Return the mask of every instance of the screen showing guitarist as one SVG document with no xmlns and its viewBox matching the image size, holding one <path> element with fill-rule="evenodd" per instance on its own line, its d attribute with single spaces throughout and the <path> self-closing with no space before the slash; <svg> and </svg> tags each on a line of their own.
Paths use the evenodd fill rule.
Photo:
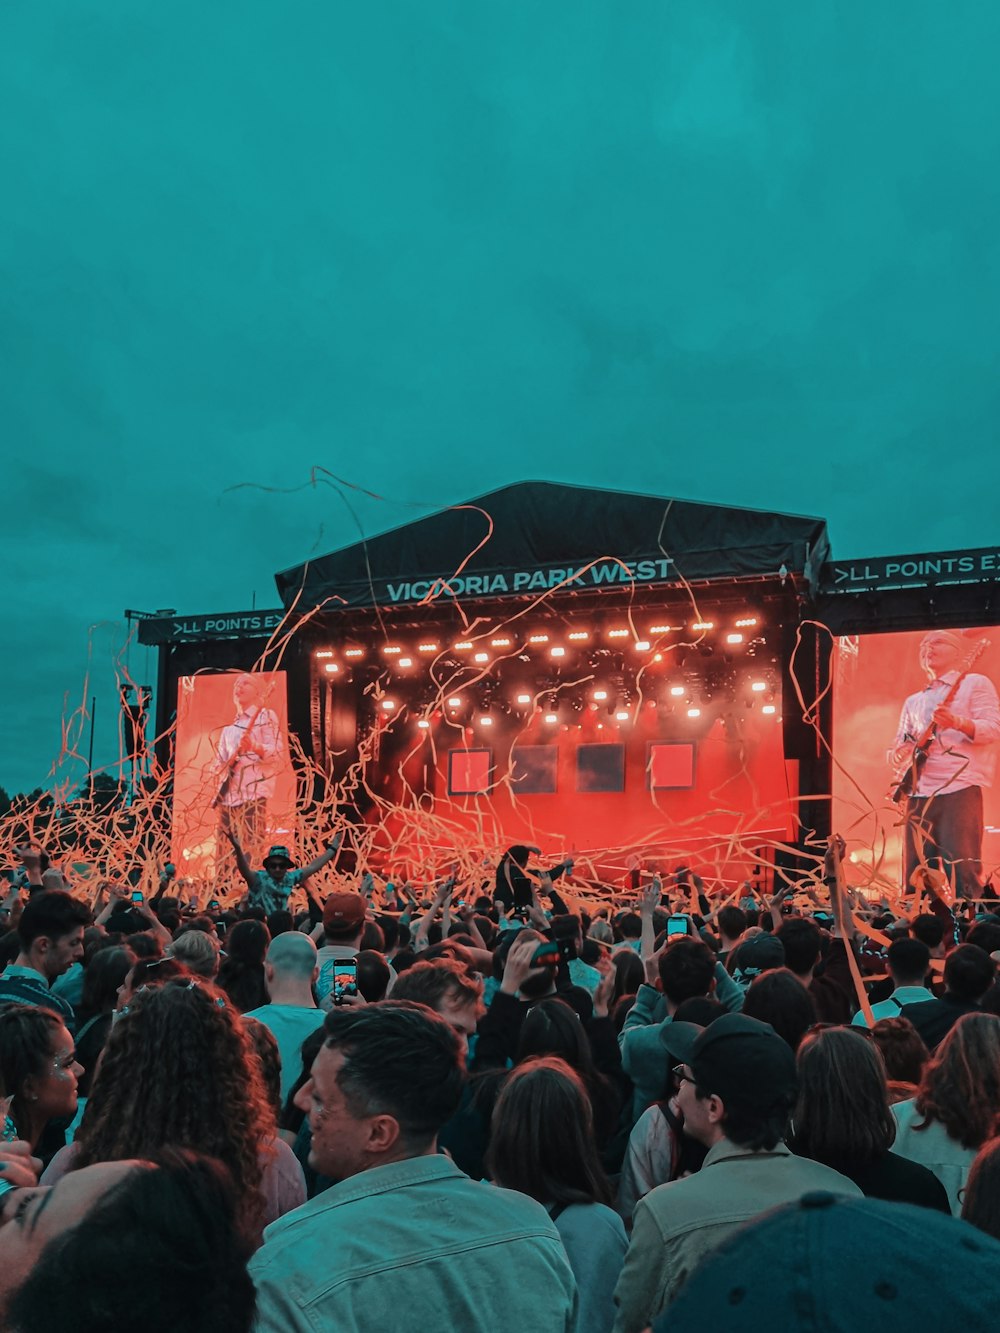
<svg viewBox="0 0 1000 1333">
<path fill-rule="evenodd" d="M 254 675 L 240 674 L 234 682 L 233 693 L 236 715 L 233 722 L 223 728 L 216 745 L 216 776 L 219 786 L 212 804 L 219 812 L 218 862 L 231 858 L 230 844 L 225 835 L 230 830 L 251 856 L 257 855 L 267 827 L 267 803 L 274 794 L 277 775 L 284 756 L 284 745 L 277 714 L 266 706 L 264 684 Z"/>
<path fill-rule="evenodd" d="M 920 644 L 920 663 L 929 683 L 904 701 L 892 756 L 899 767 L 895 796 L 905 813 L 904 882 L 909 887 L 912 874 L 922 863 L 942 870 L 950 877 L 958 897 L 981 897 L 981 864 L 984 821 L 982 789 L 992 786 L 996 762 L 994 744 L 1000 737 L 1000 705 L 995 687 L 988 678 L 969 669 L 987 645 L 985 640 L 976 643 L 955 632 L 936 630 L 925 635 Z"/>
</svg>

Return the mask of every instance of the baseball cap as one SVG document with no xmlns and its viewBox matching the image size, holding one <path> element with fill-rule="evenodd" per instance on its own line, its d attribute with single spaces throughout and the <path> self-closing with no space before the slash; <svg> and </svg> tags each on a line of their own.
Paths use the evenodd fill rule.
<svg viewBox="0 0 1000 1333">
<path fill-rule="evenodd" d="M 796 1093 L 798 1086 L 795 1058 L 789 1046 L 770 1025 L 741 1014 L 726 1014 L 715 1021 L 699 1035 L 683 1062 L 689 1065 L 699 1087 L 727 1102 L 762 1105 L 771 1105 Z"/>
<path fill-rule="evenodd" d="M 692 1051 L 695 1043 L 705 1030 L 704 1026 L 688 1022 L 670 1021 L 661 1024 L 659 1036 L 662 1045 L 673 1060 L 679 1063 L 688 1063 Z"/>
<path fill-rule="evenodd" d="M 291 857 L 288 848 L 282 845 L 272 845 L 269 849 L 264 861 L 265 865 L 268 861 L 277 860 L 284 860 L 290 868 L 294 863 Z"/>
<path fill-rule="evenodd" d="M 734 952 L 732 976 L 734 981 L 745 990 L 756 977 L 767 971 L 783 967 L 785 963 L 785 952 L 783 942 L 771 933 L 763 932 L 742 940 Z"/>
<path fill-rule="evenodd" d="M 324 927 L 329 933 L 349 934 L 359 929 L 366 919 L 367 906 L 366 901 L 360 894 L 348 892 L 331 894 L 324 903 L 323 920 Z"/>
<path fill-rule="evenodd" d="M 703 1333 L 708 1328 L 738 1325 L 741 1333 L 817 1333 L 856 1333 L 860 1329 L 923 1327 L 930 1311 L 943 1312 L 945 1325 L 969 1333 L 993 1333 L 1000 1301 L 1000 1242 L 951 1215 L 909 1204 L 815 1192 L 751 1220 L 705 1256 L 669 1307 L 652 1324 L 655 1333 Z M 914 1262 L 919 1255 L 933 1256 L 933 1262 Z"/>
</svg>

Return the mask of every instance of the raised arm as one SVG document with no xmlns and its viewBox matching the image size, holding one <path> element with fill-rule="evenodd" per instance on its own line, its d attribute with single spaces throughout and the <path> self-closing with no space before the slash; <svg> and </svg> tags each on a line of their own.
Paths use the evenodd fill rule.
<svg viewBox="0 0 1000 1333">
<path fill-rule="evenodd" d="M 340 848 L 343 838 L 343 832 L 338 832 L 326 846 L 326 850 L 319 856 L 305 866 L 301 868 L 301 880 L 305 880 L 326 866 L 334 857 Z"/>
<path fill-rule="evenodd" d="M 227 828 L 223 831 L 233 848 L 234 854 L 239 872 L 251 889 L 255 879 L 255 875 L 237 838 L 231 828 Z"/>
</svg>

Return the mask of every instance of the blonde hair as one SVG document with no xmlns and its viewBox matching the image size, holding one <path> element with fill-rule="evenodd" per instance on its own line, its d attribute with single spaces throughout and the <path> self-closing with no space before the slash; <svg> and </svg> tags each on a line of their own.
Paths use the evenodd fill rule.
<svg viewBox="0 0 1000 1333">
<path fill-rule="evenodd" d="M 195 929 L 184 931 L 165 952 L 166 956 L 174 958 L 194 974 L 212 980 L 217 973 L 219 961 L 219 945 L 216 938 L 204 931 Z"/>
</svg>

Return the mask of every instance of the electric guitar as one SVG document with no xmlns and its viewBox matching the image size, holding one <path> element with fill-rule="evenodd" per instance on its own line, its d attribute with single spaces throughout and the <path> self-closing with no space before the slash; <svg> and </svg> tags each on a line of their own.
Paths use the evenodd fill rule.
<svg viewBox="0 0 1000 1333">
<path fill-rule="evenodd" d="M 212 809 L 216 809 L 224 799 L 234 778 L 238 762 L 241 758 L 251 747 L 250 743 L 255 724 L 263 711 L 263 707 L 258 707 L 254 713 L 235 751 L 219 771 L 219 785 L 211 804 Z"/>
<path fill-rule="evenodd" d="M 913 743 L 907 759 L 901 770 L 897 770 L 891 800 L 898 805 L 914 794 L 927 759 L 931 745 L 937 733 L 937 725 L 932 719 Z M 963 663 L 959 674 L 935 709 L 948 707 L 955 697 L 962 682 L 978 659 L 990 645 L 990 641 L 984 638 L 978 641 Z"/>
</svg>

